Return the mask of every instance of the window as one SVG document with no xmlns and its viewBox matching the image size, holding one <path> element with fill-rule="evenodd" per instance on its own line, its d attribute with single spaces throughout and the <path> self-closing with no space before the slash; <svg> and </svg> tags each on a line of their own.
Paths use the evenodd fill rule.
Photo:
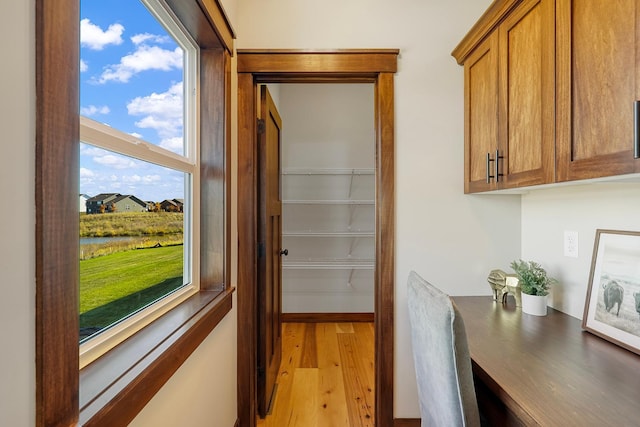
<svg viewBox="0 0 640 427">
<path fill-rule="evenodd" d="M 229 265 L 228 190 L 228 106 L 230 82 L 230 55 L 233 50 L 233 33 L 217 1 L 201 8 L 198 2 L 167 0 L 167 9 L 177 17 L 196 44 L 200 59 L 199 69 L 206 70 L 206 80 L 201 74 L 197 80 L 200 90 L 195 118 L 207 117 L 195 128 L 201 135 L 199 150 L 192 154 L 186 144 L 183 153 L 168 153 L 168 157 L 176 160 L 198 154 L 201 164 L 189 173 L 176 163 L 166 164 L 152 156 L 167 154 L 154 143 L 123 144 L 134 149 L 147 149 L 153 158 L 144 157 L 116 146 L 100 147 L 118 155 L 168 168 L 181 175 L 190 191 L 202 195 L 199 208 L 191 200 L 192 218 L 200 218 L 200 232 L 189 232 L 195 236 L 206 235 L 195 247 L 201 255 L 191 254 L 191 276 L 200 275 L 199 280 L 193 279 L 194 293 L 125 341 L 79 371 L 78 337 L 79 325 L 79 217 L 78 212 L 80 140 L 79 91 L 80 68 L 79 27 L 80 17 L 78 0 L 36 0 L 36 214 L 36 420 L 38 426 L 79 424 L 106 425 L 125 424 L 131 420 L 231 308 L 231 290 L 228 284 Z M 87 210 L 105 207 L 124 212 L 123 195 L 131 207 L 147 203 L 134 194 L 114 189 L 115 199 L 85 204 Z M 83 120 L 83 131 L 91 129 L 122 139 L 132 137 L 108 126 Z M 188 217 L 189 193 L 171 196 L 171 201 L 185 201 L 184 217 Z M 199 190 L 190 181 L 195 174 L 201 174 Z"/>
<path fill-rule="evenodd" d="M 89 195 L 88 205 L 97 200 L 101 207 L 80 215 L 80 367 L 84 366 L 180 301 L 199 289 L 199 205 L 198 78 L 199 52 L 195 42 L 158 0 L 102 2 L 81 0 L 80 39 L 80 193 Z M 169 200 L 174 210 L 148 210 L 142 199 L 153 205 Z M 141 210 L 130 213 L 132 200 L 140 201 Z M 186 205 L 181 211 L 173 200 L 184 200 Z"/>
</svg>

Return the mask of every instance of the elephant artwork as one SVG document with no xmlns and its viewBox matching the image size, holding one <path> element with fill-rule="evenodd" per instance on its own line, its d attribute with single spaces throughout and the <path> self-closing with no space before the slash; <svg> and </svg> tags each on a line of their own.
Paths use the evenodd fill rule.
<svg viewBox="0 0 640 427">
<path fill-rule="evenodd" d="M 490 272 L 487 280 L 493 292 L 493 300 L 497 302 L 506 303 L 506 299 L 509 294 L 513 295 L 516 303 L 516 307 L 521 307 L 521 289 L 519 285 L 519 282 L 516 276 L 511 274 L 507 274 L 503 271 L 499 269 L 495 269 Z"/>
</svg>

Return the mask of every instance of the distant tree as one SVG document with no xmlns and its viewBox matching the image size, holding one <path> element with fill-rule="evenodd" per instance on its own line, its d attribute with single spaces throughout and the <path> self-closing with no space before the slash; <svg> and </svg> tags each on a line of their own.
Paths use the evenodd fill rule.
<svg viewBox="0 0 640 427">
<path fill-rule="evenodd" d="M 99 207 L 99 213 L 105 213 L 106 208 L 105 204 L 101 204 Z"/>
</svg>

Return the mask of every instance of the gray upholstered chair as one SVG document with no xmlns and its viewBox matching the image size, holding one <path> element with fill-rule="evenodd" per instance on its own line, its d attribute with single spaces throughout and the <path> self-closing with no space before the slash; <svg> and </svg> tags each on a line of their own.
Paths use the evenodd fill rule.
<svg viewBox="0 0 640 427">
<path fill-rule="evenodd" d="M 463 320 L 448 295 L 439 290 L 412 271 L 408 280 L 408 301 L 412 341 L 422 421 L 422 427 L 437 427 L 480 426 L 480 422 L 465 330 Z"/>
</svg>

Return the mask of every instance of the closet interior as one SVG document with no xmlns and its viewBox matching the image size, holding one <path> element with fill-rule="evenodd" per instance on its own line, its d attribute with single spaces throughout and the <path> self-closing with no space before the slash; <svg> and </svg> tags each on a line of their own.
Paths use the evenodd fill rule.
<svg viewBox="0 0 640 427">
<path fill-rule="evenodd" d="M 282 285 L 282 313 L 374 313 L 375 220 L 374 117 L 372 84 L 283 84 L 268 85 L 283 121 L 281 153 L 282 243 L 289 255 L 283 258 Z"/>
</svg>

